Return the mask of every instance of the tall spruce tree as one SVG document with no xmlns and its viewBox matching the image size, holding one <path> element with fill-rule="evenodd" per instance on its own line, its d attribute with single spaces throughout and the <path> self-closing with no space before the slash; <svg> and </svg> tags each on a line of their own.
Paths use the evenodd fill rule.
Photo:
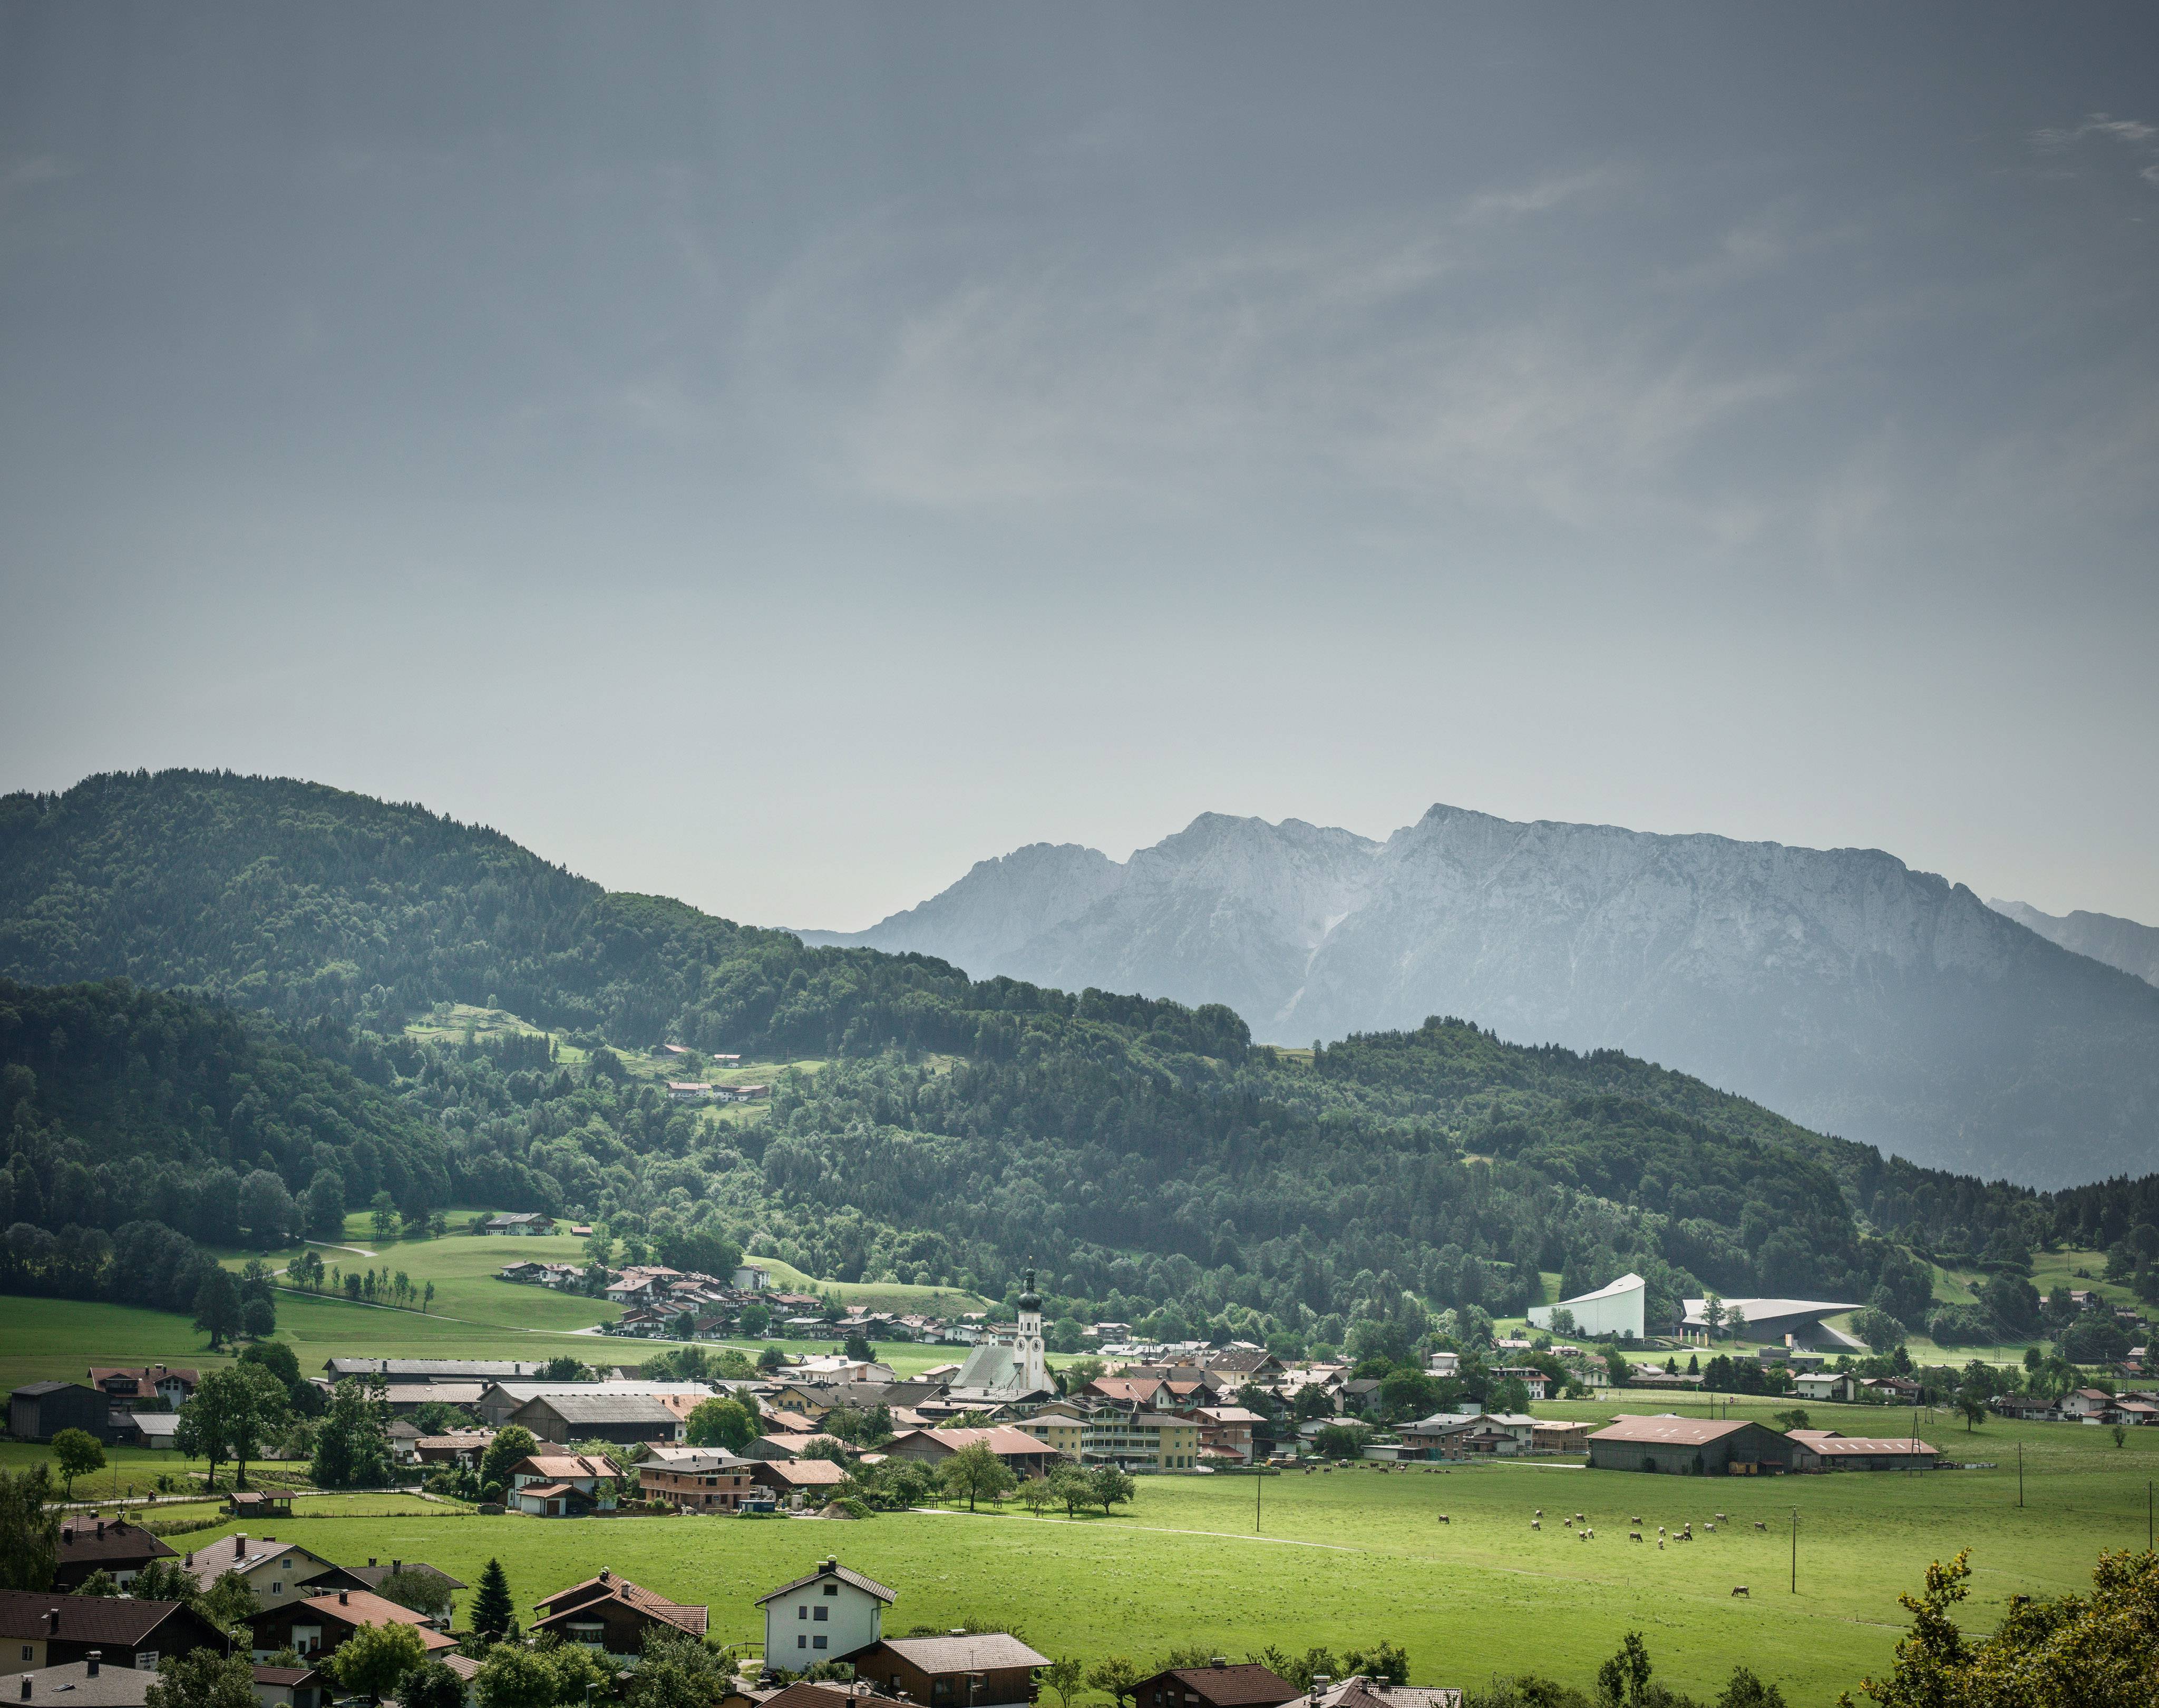
<svg viewBox="0 0 2159 1708">
<path fill-rule="evenodd" d="M 485 1565 L 468 1614 L 474 1633 L 490 1641 L 504 1641 L 515 1634 L 515 1606 L 505 1572 L 497 1558 L 490 1557 Z"/>
</svg>

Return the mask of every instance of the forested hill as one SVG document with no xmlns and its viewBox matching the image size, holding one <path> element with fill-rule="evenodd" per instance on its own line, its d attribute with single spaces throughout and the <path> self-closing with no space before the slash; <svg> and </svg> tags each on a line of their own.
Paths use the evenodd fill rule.
<svg viewBox="0 0 2159 1708">
<path fill-rule="evenodd" d="M 1060 1291 L 1108 1317 L 1225 1320 L 1310 1340 L 1414 1297 L 1435 1308 L 1515 1308 L 1544 1268 L 1586 1286 L 1638 1268 L 1666 1304 L 1690 1289 L 1882 1299 L 1906 1316 L 1925 1308 L 1928 1272 L 1883 1234 L 2008 1265 L 2044 1237 L 2120 1238 L 2152 1217 L 2148 1183 L 2051 1198 L 1911 1167 L 1804 1131 L 1754 1105 L 1619 1054 L 1513 1048 L 1459 1022 L 1345 1040 L 1310 1062 L 1255 1048 L 1230 1010 L 968 978 L 940 960 L 862 950 L 808 950 L 790 934 L 739 928 L 668 900 L 608 894 L 486 831 L 313 785 L 195 772 L 98 778 L 63 794 L 0 801 L 0 975 L 37 983 L 127 976 L 198 989 L 280 1016 L 296 1033 L 246 1033 L 336 1058 L 424 1131 L 441 1173 L 408 1160 L 405 1210 L 457 1199 L 597 1214 L 660 1243 L 700 1232 L 778 1253 L 821 1275 L 1003 1284 L 1030 1253 L 1060 1276 Z M 713 1126 L 606 1068 L 575 1074 L 484 1048 L 420 1044 L 401 1033 L 402 1017 L 437 1000 L 505 1007 L 583 1043 L 828 1057 L 823 1072 L 782 1079 L 769 1116 L 750 1126 Z M 302 1196 L 332 1161 L 349 1190 L 366 1184 L 346 1159 L 391 1131 L 348 1137 L 307 1120 L 310 1142 L 232 1153 L 228 1117 L 217 1133 L 236 1172 L 262 1166 Z M 93 1140 L 120 1120 L 111 1110 L 54 1103 L 38 1120 Z"/>
</svg>

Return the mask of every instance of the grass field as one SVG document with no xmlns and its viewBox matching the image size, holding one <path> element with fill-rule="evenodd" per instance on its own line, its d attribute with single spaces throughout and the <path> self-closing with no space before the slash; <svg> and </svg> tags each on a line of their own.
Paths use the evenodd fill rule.
<svg viewBox="0 0 2159 1708">
<path fill-rule="evenodd" d="M 501 1557 L 520 1603 L 608 1567 L 666 1595 L 710 1605 L 714 1633 L 738 1640 L 761 1636 L 753 1597 L 831 1552 L 899 1590 L 887 1629 L 946 1628 L 968 1617 L 1011 1624 L 1044 1653 L 1156 1658 L 1175 1644 L 1239 1656 L 1267 1645 L 1345 1647 L 1388 1638 L 1408 1648 L 1414 1682 L 1469 1684 L 1499 1671 L 1535 1668 L 1585 1687 L 1625 1629 L 1641 1629 L 1665 1681 L 1710 1696 L 1737 1659 L 1783 1685 L 1794 1705 L 1826 1702 L 1887 1659 L 1904 1620 L 1894 1597 L 1917 1584 L 1928 1562 L 1970 1545 L 1975 1566 L 1969 1622 L 1991 1623 L 2013 1592 L 2060 1593 L 2084 1583 L 2099 1549 L 2145 1544 L 2147 1478 L 2159 1473 L 2159 1441 L 2137 1432 L 2119 1450 L 2100 1429 L 1994 1422 L 1967 1437 L 1961 1426 L 1927 1429 L 1951 1454 L 1996 1462 L 1995 1470 L 1694 1481 L 1530 1464 L 1247 1478 L 1148 1478 L 1115 1520 L 1037 1520 L 1020 1513 L 891 1514 L 847 1527 L 801 1520 L 493 1519 L 419 1505 L 392 1516 L 358 1500 L 304 1499 L 285 1533 L 334 1560 L 424 1559 L 472 1583 L 490 1555 Z M 1908 1416 L 1866 1408 L 1811 1407 L 1816 1424 L 1876 1434 L 1908 1428 Z M 1701 1540 L 1664 1550 L 1627 1541 L 1627 1519 L 1639 1513 L 1650 1528 L 1693 1519 Z M 1579 1509 L 1597 1534 L 1583 1544 L 1558 1522 Z M 1792 1509 L 1799 1512 L 1799 1590 L 1790 1590 Z M 2018 1510 L 2016 1446 L 2024 1445 L 2027 1507 Z M 1606 1417 L 1610 1409 L 1577 1405 L 1538 1410 Z M 1721 1509 L 1735 1521 L 1707 1535 L 1701 1527 Z M 1540 1533 L 1527 1528 L 1535 1506 L 1548 1514 Z"/>
</svg>

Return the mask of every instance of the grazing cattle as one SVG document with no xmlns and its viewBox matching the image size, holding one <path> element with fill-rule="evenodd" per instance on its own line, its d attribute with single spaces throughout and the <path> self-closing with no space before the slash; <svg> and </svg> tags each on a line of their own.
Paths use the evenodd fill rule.
<svg viewBox="0 0 2159 1708">
<path fill-rule="evenodd" d="M 1734 1587 L 1732 1592 L 1732 1597 L 1747 1597 L 1749 1593 L 1747 1586 L 1741 1585 Z"/>
<path fill-rule="evenodd" d="M 1660 1524 L 1658 1527 L 1658 1534 L 1660 1539 L 1664 1538 L 1667 1534 L 1666 1527 Z"/>
<path fill-rule="evenodd" d="M 1727 1522 L 1727 1515 L 1722 1512 L 1719 1512 L 1715 1514 L 1715 1518 L 1717 1522 Z"/>
<path fill-rule="evenodd" d="M 1644 1540 L 1643 1534 L 1638 1529 L 1630 1532 L 1629 1540 L 1639 1544 Z"/>
<path fill-rule="evenodd" d="M 1534 1530 L 1540 1530 L 1540 1519 L 1534 1518 L 1530 1522 L 1530 1527 Z"/>
<path fill-rule="evenodd" d="M 1584 1522 L 1584 1514 L 1578 1510 L 1573 1516 L 1573 1522 L 1578 1524 Z"/>
<path fill-rule="evenodd" d="M 1758 1531 L 1766 1531 L 1766 1524 L 1763 1521 L 1757 1521 L 1753 1522 L 1753 1528 Z"/>
<path fill-rule="evenodd" d="M 1540 1519 L 1542 1515 L 1542 1509 L 1535 1509 L 1533 1516 Z"/>
<path fill-rule="evenodd" d="M 1665 1539 L 1660 1535 L 1657 1544 L 1659 1551 L 1663 1551 L 1666 1545 Z"/>
<path fill-rule="evenodd" d="M 1714 1534 L 1716 1529 L 1715 1522 L 1706 1523 L 1705 1528 L 1706 1533 Z"/>
<path fill-rule="evenodd" d="M 1639 1526 L 1644 1521 L 1640 1515 L 1633 1515 L 1629 1520 L 1630 1524 Z"/>
<path fill-rule="evenodd" d="M 1451 1519 L 1448 1514 L 1443 1513 L 1437 1515 L 1437 1523 L 1443 1524 L 1451 1524 Z"/>
</svg>

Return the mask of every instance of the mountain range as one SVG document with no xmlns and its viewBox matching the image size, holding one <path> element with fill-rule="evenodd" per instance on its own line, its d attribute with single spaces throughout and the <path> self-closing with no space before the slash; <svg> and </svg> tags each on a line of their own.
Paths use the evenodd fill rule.
<svg viewBox="0 0 2159 1708">
<path fill-rule="evenodd" d="M 2129 973 L 2151 985 L 2159 986 L 2159 929 L 2117 916 L 2079 910 L 2064 916 L 2050 915 L 2022 902 L 1996 899 L 1989 906 L 2063 948 Z"/>
<path fill-rule="evenodd" d="M 967 970 L 1073 989 L 1093 986 L 1234 1007 L 1262 1041 L 1292 1043 L 1416 1026 L 1430 1014 L 1458 1014 L 1517 1042 L 1624 1049 L 1761 1102 L 1809 1126 L 1876 1145 L 1924 1164 L 2049 1186 L 2151 1169 L 2159 1156 L 2159 989 L 1989 906 L 1970 889 L 1870 849 L 1812 850 L 1705 835 L 1656 836 L 1608 826 L 1515 821 L 1437 805 L 1382 842 L 1338 829 L 1209 814 L 1121 864 L 1088 847 L 1036 844 L 981 864 L 936 897 L 859 934 L 802 933 L 806 942 L 929 954 Z"/>
</svg>

